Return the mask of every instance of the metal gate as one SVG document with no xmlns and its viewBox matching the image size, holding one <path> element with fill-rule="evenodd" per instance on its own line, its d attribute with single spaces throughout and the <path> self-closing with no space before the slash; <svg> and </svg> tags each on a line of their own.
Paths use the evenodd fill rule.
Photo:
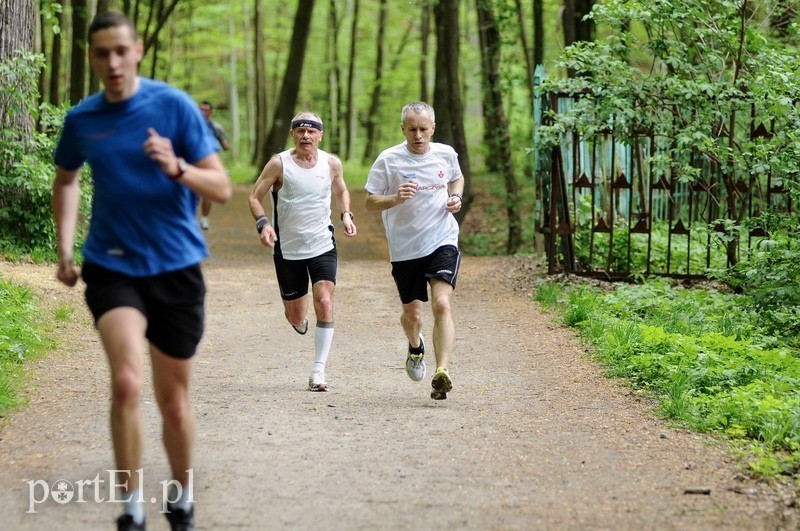
<svg viewBox="0 0 800 531">
<path fill-rule="evenodd" d="M 737 262 L 742 245 L 750 246 L 766 235 L 758 229 L 746 234 L 738 233 L 742 216 L 755 216 L 769 208 L 788 212 L 792 208 L 790 196 L 778 180 L 769 173 L 754 175 L 746 171 L 724 172 L 720 165 L 692 151 L 687 153 L 690 165 L 698 171 L 699 178 L 690 182 L 681 181 L 672 174 L 654 169 L 653 161 L 668 148 L 650 134 L 625 134 L 626 142 L 621 141 L 612 130 L 587 142 L 576 132 L 565 134 L 560 146 L 536 154 L 537 221 L 538 229 L 544 236 L 549 273 L 567 273 L 613 279 L 624 279 L 642 275 L 658 275 L 679 278 L 705 278 L 710 270 L 726 268 Z M 537 101 L 557 114 L 574 101 L 571 95 L 545 94 Z M 752 137 L 772 134 L 765 126 L 750 121 L 748 134 Z M 538 106 L 535 119 L 540 121 L 543 114 Z"/>
</svg>

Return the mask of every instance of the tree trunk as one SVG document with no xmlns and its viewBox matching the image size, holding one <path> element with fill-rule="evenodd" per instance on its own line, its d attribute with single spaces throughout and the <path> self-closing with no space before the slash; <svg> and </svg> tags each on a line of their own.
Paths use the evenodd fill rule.
<svg viewBox="0 0 800 531">
<path fill-rule="evenodd" d="M 254 24 L 254 52 L 255 74 L 255 132 L 254 151 L 251 159 L 253 164 L 258 165 L 265 158 L 261 155 L 267 152 L 267 88 L 266 67 L 263 44 L 264 40 L 264 28 L 263 0 L 255 0 Z M 259 173 L 264 164 L 257 167 Z"/>
<path fill-rule="evenodd" d="M 348 68 L 347 91 L 347 95 L 345 104 L 346 114 L 346 149 L 345 156 L 346 160 L 351 160 L 355 146 L 356 116 L 354 110 L 354 98 L 355 70 L 357 43 L 357 35 L 359 8 L 359 0 L 354 0 L 353 9 L 353 15 L 351 28 L 350 59 Z"/>
<path fill-rule="evenodd" d="M 428 62 L 429 48 L 430 26 L 431 8 L 429 0 L 422 0 L 422 10 L 420 30 L 421 46 L 421 54 L 419 66 L 420 86 L 420 101 L 429 101 L 428 89 Z"/>
<path fill-rule="evenodd" d="M 93 69 L 89 69 L 89 94 L 97 93 L 100 89 L 100 81 Z M 95 16 L 100 14 L 107 13 L 109 9 L 110 0 L 98 0 L 96 9 Z"/>
<path fill-rule="evenodd" d="M 533 116 L 534 82 L 534 74 L 535 64 L 528 44 L 527 35 L 525 29 L 525 15 L 521 0 L 515 0 L 519 27 L 520 41 L 522 52 L 526 62 L 526 70 L 530 109 L 529 116 Z"/>
<path fill-rule="evenodd" d="M 454 146 L 453 130 L 451 119 L 448 78 L 446 74 L 448 67 L 448 49 L 445 44 L 447 39 L 444 25 L 442 21 L 445 16 L 444 11 L 444 0 L 438 0 L 434 7 L 434 14 L 437 43 L 435 58 L 435 67 L 433 104 L 436 114 L 436 128 L 434 140 L 438 142 Z M 458 56 L 452 59 L 457 62 Z"/>
<path fill-rule="evenodd" d="M 534 67 L 544 63 L 544 33 L 543 10 L 543 0 L 532 0 L 533 18 L 533 61 Z"/>
<path fill-rule="evenodd" d="M 47 35 L 49 26 L 45 15 L 40 8 L 39 13 L 39 47 L 38 49 L 40 53 L 46 56 L 47 44 Z M 45 103 L 47 96 L 47 91 L 48 87 L 47 80 L 47 68 L 43 67 L 39 73 L 39 80 L 38 84 L 39 90 L 39 104 Z"/>
<path fill-rule="evenodd" d="M 295 17 L 293 31 L 285 73 L 277 106 L 275 110 L 273 122 L 259 166 L 263 167 L 272 155 L 283 150 L 286 145 L 291 119 L 294 114 L 302 73 L 306 47 L 311 28 L 311 24 L 314 0 L 299 0 L 298 7 Z"/>
<path fill-rule="evenodd" d="M 459 0 L 439 0 L 435 10 L 438 40 L 437 45 L 437 57 L 444 56 L 444 70 L 437 70 L 437 79 L 442 76 L 447 80 L 446 87 L 447 105 L 443 107 L 449 115 L 449 121 L 453 142 L 452 146 L 459 155 L 459 162 L 465 181 L 464 194 L 464 206 L 456 216 L 459 223 L 464 219 L 472 202 L 470 177 L 471 171 L 468 154 L 468 149 L 463 121 L 463 107 L 461 99 L 461 87 L 458 70 L 459 66 Z M 441 60 L 437 58 L 437 69 L 441 64 Z M 438 116 L 441 109 L 436 109 L 438 123 Z M 440 50 L 444 51 L 443 55 Z"/>
<path fill-rule="evenodd" d="M 485 0 L 476 1 L 481 56 L 483 95 L 483 109 L 485 128 L 485 140 L 490 154 L 488 159 L 494 161 L 491 171 L 499 172 L 503 175 L 506 191 L 506 209 L 508 220 L 508 230 L 506 252 L 513 255 L 521 247 L 521 221 L 519 209 L 519 188 L 514 172 L 508 126 L 503 107 L 500 73 L 501 51 L 502 38 L 489 2 Z"/>
<path fill-rule="evenodd" d="M 327 47 L 326 51 L 328 64 L 328 92 L 329 114 L 327 122 L 325 138 L 331 151 L 337 153 L 342 152 L 341 139 L 341 122 L 340 113 L 342 104 L 341 93 L 341 71 L 338 52 L 339 42 L 338 38 L 341 27 L 337 5 L 337 0 L 329 0 L 328 13 L 327 38 L 326 36 Z"/>
<path fill-rule="evenodd" d="M 375 155 L 374 151 L 377 142 L 378 114 L 382 89 L 384 61 L 386 24 L 387 12 L 387 0 L 380 0 L 379 9 L 376 57 L 374 75 L 375 76 L 372 90 L 369 110 L 366 116 L 365 129 L 367 139 L 362 160 L 363 164 L 369 164 Z"/>
<path fill-rule="evenodd" d="M 231 136 L 229 144 L 230 160 L 237 160 L 237 155 L 240 135 L 239 104 L 239 89 L 237 69 L 237 59 L 236 38 L 237 32 L 234 12 L 229 12 L 229 34 L 230 42 L 229 69 L 229 113 L 231 117 L 231 125 L 230 130 Z"/>
<path fill-rule="evenodd" d="M 69 100 L 71 105 L 75 105 L 86 96 L 87 46 L 86 36 L 87 37 L 89 13 L 87 0 L 72 0 L 72 32 Z"/>
<path fill-rule="evenodd" d="M 0 0 L 0 63 L 5 63 L 13 58 L 20 52 L 33 52 L 36 21 L 36 8 L 33 0 Z M 17 88 L 8 86 L 9 80 L 0 78 L 0 83 L 3 87 L 0 97 L 0 129 L 9 129 L 15 131 L 23 142 L 30 137 L 34 125 L 31 117 L 24 107 L 17 104 L 12 99 L 8 99 L 8 92 L 15 92 Z M 0 169 L 13 161 L 0 159 Z M 20 79 L 25 82 L 30 80 Z"/>
</svg>

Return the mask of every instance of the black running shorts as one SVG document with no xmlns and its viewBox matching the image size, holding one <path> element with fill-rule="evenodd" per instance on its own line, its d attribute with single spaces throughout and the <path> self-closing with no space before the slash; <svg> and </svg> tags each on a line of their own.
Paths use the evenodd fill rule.
<svg viewBox="0 0 800 531">
<path fill-rule="evenodd" d="M 336 284 L 338 256 L 336 246 L 331 250 L 314 258 L 299 260 L 288 260 L 278 253 L 274 254 L 275 269 L 282 299 L 287 301 L 299 299 L 308 293 L 310 279 L 312 285 L 319 281 L 329 281 Z"/>
<path fill-rule="evenodd" d="M 404 261 L 392 262 L 392 275 L 395 281 L 402 304 L 409 304 L 415 300 L 428 301 L 428 283 L 433 279 L 440 279 L 448 283 L 455 288 L 461 258 L 461 254 L 457 247 L 450 245 L 446 245 L 439 248 L 431 254 L 425 257 Z"/>
<path fill-rule="evenodd" d="M 199 263 L 181 270 L 148 277 L 133 277 L 113 271 L 91 263 L 85 263 L 82 268 L 82 277 L 86 285 L 85 298 L 96 323 L 105 312 L 120 307 L 131 307 L 140 311 L 147 320 L 146 339 L 169 356 L 180 359 L 189 359 L 195 354 L 204 330 L 204 303 L 206 288 Z"/>
</svg>

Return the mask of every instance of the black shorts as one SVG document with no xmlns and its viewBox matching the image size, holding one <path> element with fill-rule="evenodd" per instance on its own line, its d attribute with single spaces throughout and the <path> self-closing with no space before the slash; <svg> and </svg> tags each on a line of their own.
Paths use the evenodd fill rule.
<svg viewBox="0 0 800 531">
<path fill-rule="evenodd" d="M 395 281 L 402 304 L 409 304 L 415 300 L 428 301 L 428 294 L 427 285 L 433 279 L 439 279 L 449 283 L 455 289 L 461 255 L 458 248 L 452 245 L 446 245 L 439 248 L 426 257 L 404 261 L 392 262 L 392 275 Z"/>
<path fill-rule="evenodd" d="M 195 354 L 204 330 L 204 303 L 206 288 L 200 265 L 196 264 L 181 270 L 148 277 L 133 277 L 113 271 L 91 263 L 85 263 L 82 268 L 82 278 L 86 284 L 85 299 L 96 323 L 103 314 L 118 307 L 132 307 L 141 312 L 147 320 L 146 339 L 169 356 L 180 359 L 189 359 Z"/>
<path fill-rule="evenodd" d="M 316 257 L 300 260 L 287 260 L 279 253 L 274 254 L 275 269 L 282 299 L 287 301 L 299 299 L 308 293 L 310 279 L 312 285 L 319 281 L 329 281 L 336 285 L 338 256 L 335 245 L 333 249 Z"/>
</svg>

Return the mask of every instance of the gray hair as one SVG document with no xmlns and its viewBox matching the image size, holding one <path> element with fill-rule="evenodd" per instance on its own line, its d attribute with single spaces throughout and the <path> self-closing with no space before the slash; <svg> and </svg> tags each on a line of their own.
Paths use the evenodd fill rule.
<svg viewBox="0 0 800 531">
<path fill-rule="evenodd" d="M 299 119 L 303 117 L 308 118 L 312 118 L 322 124 L 324 123 L 321 117 L 317 114 L 313 112 L 307 111 L 301 111 L 292 118 L 292 122 Z"/>
<path fill-rule="evenodd" d="M 435 113 L 433 108 L 428 104 L 421 101 L 409 103 L 404 106 L 401 112 L 401 125 L 405 123 L 406 118 L 409 112 L 413 112 L 417 114 L 427 114 L 430 118 L 433 123 L 435 123 Z"/>
</svg>

